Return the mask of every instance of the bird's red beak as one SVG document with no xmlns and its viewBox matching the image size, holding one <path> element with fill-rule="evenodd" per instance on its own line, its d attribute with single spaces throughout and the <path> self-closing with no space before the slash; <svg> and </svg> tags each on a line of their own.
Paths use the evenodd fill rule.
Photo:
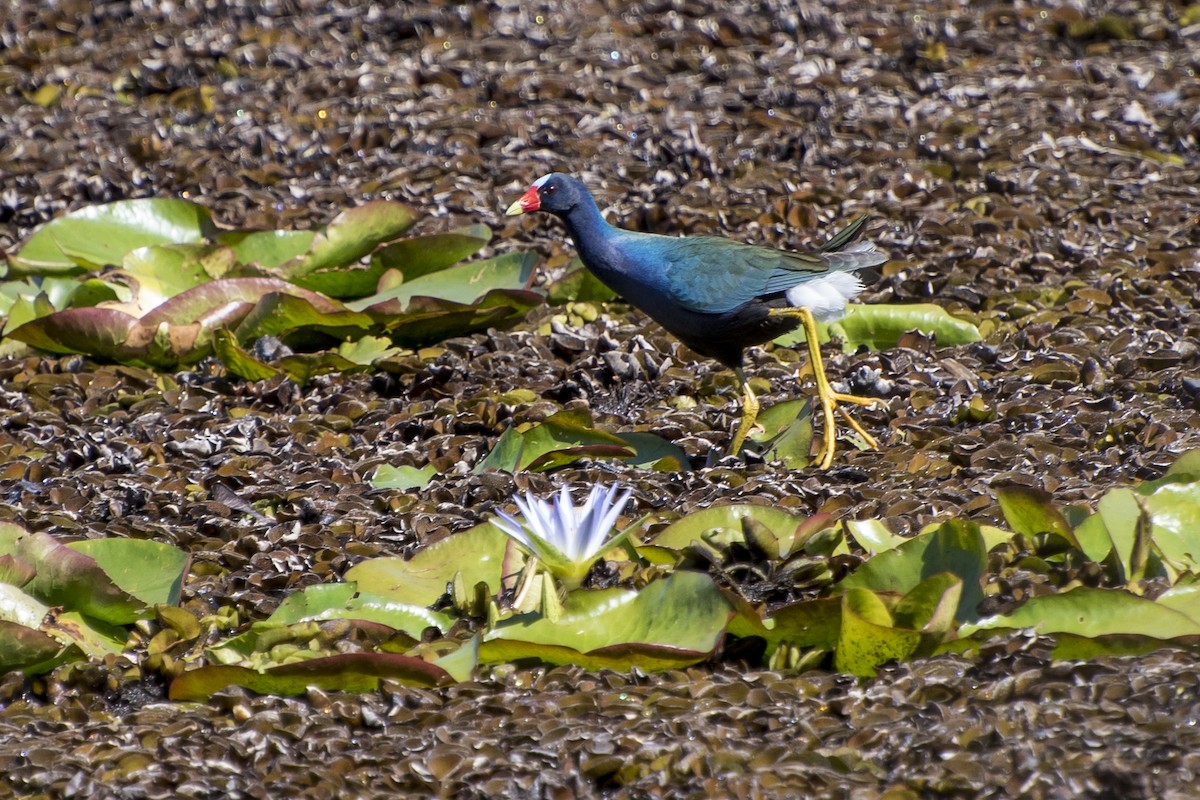
<svg viewBox="0 0 1200 800">
<path fill-rule="evenodd" d="M 528 189 L 520 198 L 510 205 L 506 211 L 506 215 L 511 216 L 536 211 L 540 209 L 540 199 L 538 191 L 538 187 L 534 186 Z"/>
</svg>

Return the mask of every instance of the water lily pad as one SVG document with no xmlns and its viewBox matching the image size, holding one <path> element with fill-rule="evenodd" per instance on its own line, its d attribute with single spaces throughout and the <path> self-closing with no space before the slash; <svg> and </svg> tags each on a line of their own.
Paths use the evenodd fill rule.
<svg viewBox="0 0 1200 800">
<path fill-rule="evenodd" d="M 761 429 L 752 433 L 749 438 L 766 461 L 781 461 L 791 469 L 801 469 L 811 463 L 810 452 L 813 435 L 811 404 L 808 399 L 798 399 L 775 404 L 758 415 L 757 424 Z"/>
<path fill-rule="evenodd" d="M 215 354 L 232 374 L 250 381 L 268 380 L 280 373 L 278 369 L 255 358 L 237 343 L 236 337 L 227 330 L 219 330 L 214 332 L 213 345 Z"/>
<path fill-rule="evenodd" d="M 915 654 L 922 638 L 918 631 L 894 627 L 891 613 L 881 599 L 873 592 L 853 587 L 842 596 L 842 622 L 834 659 L 835 669 L 863 677 L 874 677 L 878 666 L 892 660 L 903 660 Z"/>
<path fill-rule="evenodd" d="M 10 274 L 67 274 L 121 264 L 126 254 L 139 247 L 164 244 L 197 242 L 215 232 L 208 209 L 184 200 L 167 198 L 144 198 L 85 207 L 53 220 L 40 228 L 9 260 Z"/>
<path fill-rule="evenodd" d="M 57 639 L 31 626 L 4 619 L 5 613 L 0 608 L 0 672 L 29 668 L 40 663 L 49 661 L 63 649 L 64 645 Z M 6 602 L 0 598 L 0 604 Z"/>
<path fill-rule="evenodd" d="M 476 253 L 490 242 L 492 232 L 485 224 L 468 226 L 447 232 L 407 238 L 393 242 L 380 249 L 372 258 L 372 268 L 381 272 L 385 270 L 397 270 L 405 282 L 410 282 L 421 276 L 442 270 Z"/>
<path fill-rule="evenodd" d="M 722 545 L 745 541 L 743 520 L 749 518 L 761 524 L 777 538 L 780 552 L 788 555 L 804 543 L 797 537 L 797 532 L 803 528 L 807 518 L 796 516 L 784 510 L 768 506 L 739 504 L 715 506 L 694 512 L 670 524 L 648 542 L 657 546 L 681 550 L 693 542 L 706 540 Z"/>
<path fill-rule="evenodd" d="M 361 591 L 381 596 L 389 600 L 419 606 L 431 606 L 447 592 L 447 588 L 457 577 L 470 587 L 482 582 L 495 594 L 501 588 L 505 559 L 510 547 L 516 549 L 506 534 L 488 522 L 461 533 L 457 533 L 421 549 L 408 561 L 398 557 L 384 557 L 364 561 L 347 570 L 345 581 L 356 583 Z"/>
<path fill-rule="evenodd" d="M 947 346 L 978 341 L 982 338 L 977 327 L 971 322 L 953 317 L 942 307 L 932 304 L 849 304 L 842 320 L 826 324 L 818 322 L 818 335 L 822 342 L 835 338 L 840 339 L 844 352 L 853 352 L 864 346 L 873 350 L 889 349 L 896 346 L 903 334 L 915 330 L 925 334 L 935 336 L 939 345 Z M 780 345 L 793 346 L 806 340 L 801 327 L 775 340 Z"/>
<path fill-rule="evenodd" d="M 952 573 L 962 582 L 961 600 L 954 614 L 959 621 L 975 619 L 977 614 L 975 609 L 983 598 L 983 578 L 987 561 L 987 549 L 978 525 L 964 520 L 951 520 L 893 548 L 875 555 L 837 585 L 840 590 L 859 588 L 880 592 L 908 593 L 925 580 L 939 573 Z"/>
<path fill-rule="evenodd" d="M 304 255 L 311 247 L 318 232 L 311 230 L 280 230 L 258 231 L 237 230 L 220 232 L 214 237 L 215 241 L 233 250 L 238 264 L 255 264 L 268 269 L 276 267 L 288 261 Z"/>
<path fill-rule="evenodd" d="M 1008 523 L 1014 531 L 1032 537 L 1040 534 L 1051 533 L 1061 537 L 1076 549 L 1080 549 L 1080 545 L 1071 526 L 1062 514 L 1054 505 L 1049 493 L 1035 487 L 1021 486 L 999 487 L 996 491 L 997 499 Z"/>
<path fill-rule="evenodd" d="M 548 287 L 547 302 L 551 305 L 563 305 L 569 302 L 607 302 L 616 299 L 617 295 L 589 270 L 583 267 L 578 260 L 572 260 L 575 266 Z"/>
<path fill-rule="evenodd" d="M 33 566 L 37 574 L 23 588 L 24 593 L 45 603 L 83 612 L 99 620 L 117 624 L 127 623 L 138 619 L 146 603 L 123 589 L 111 578 L 94 558 L 58 542 L 52 535 L 44 533 L 27 533 L 19 527 L 7 524 L 0 527 L 0 553 L 8 553 Z"/>
<path fill-rule="evenodd" d="M 1194 570 L 1200 566 L 1200 482 L 1170 482 L 1157 486 L 1152 493 L 1144 496 L 1144 506 L 1150 517 L 1152 526 L 1151 535 L 1162 555 L 1183 569 Z"/>
<path fill-rule="evenodd" d="M 1032 598 L 1010 614 L 991 616 L 963 626 L 959 633 L 966 637 L 979 630 L 1032 628 L 1042 634 L 1067 633 L 1089 637 L 1095 637 L 1119 634 L 1148 635 L 1164 640 L 1176 637 L 1200 636 L 1200 606 L 1190 603 L 1182 608 L 1160 603 L 1120 590 L 1077 587 L 1066 592 Z"/>
<path fill-rule="evenodd" d="M 378 303 L 365 309 L 398 345 L 414 348 L 438 342 L 453 336 L 465 335 L 492 327 L 502 329 L 509 327 L 522 320 L 527 312 L 542 302 L 542 296 L 535 292 L 520 290 L 497 289 L 489 292 L 470 305 L 444 299 L 416 296 L 406 306 L 394 300 Z"/>
<path fill-rule="evenodd" d="M 433 687 L 451 684 L 455 681 L 444 668 L 418 658 L 393 653 L 349 653 L 307 660 L 259 671 L 247 667 L 227 665 L 208 666 L 186 672 L 172 682 L 169 691 L 170 700 L 201 701 L 229 686 L 237 685 L 262 694 L 301 695 L 312 686 L 331 691 L 363 692 L 376 690 L 381 680 L 388 679 L 415 686 Z"/>
<path fill-rule="evenodd" d="M 282 337 L 297 330 L 321 331 L 337 338 L 358 335 L 373 325 L 373 320 L 367 315 L 348 310 L 335 301 L 318 294 L 293 288 L 287 291 L 273 292 L 263 295 L 237 326 L 235 334 L 240 342 L 250 342 L 265 335 Z"/>
<path fill-rule="evenodd" d="M 46 352 L 58 354 L 82 353 L 110 360 L 120 360 L 124 355 L 124 345 L 137 322 L 136 318 L 122 311 L 100 307 L 68 309 L 30 320 L 8 333 L 8 337 L 23 342 Z"/>
<path fill-rule="evenodd" d="M 399 466 L 381 465 L 375 472 L 369 482 L 373 487 L 383 489 L 394 489 L 404 491 L 415 489 L 423 489 L 437 473 L 435 467 L 431 465 L 421 468 L 404 465 Z"/>
<path fill-rule="evenodd" d="M 627 670 L 634 667 L 649 671 L 676 668 L 708 659 L 719 647 L 732 612 L 731 606 L 707 574 L 682 571 L 653 582 L 637 592 L 626 589 L 584 590 L 568 593 L 557 619 L 530 613 L 502 621 L 486 634 L 480 649 L 480 662 L 489 663 L 535 659 L 552 664 L 576 663 L 586 668 Z"/>
<path fill-rule="evenodd" d="M 489 259 L 472 262 L 426 274 L 347 305 L 354 310 L 370 310 L 374 307 L 406 309 L 413 297 L 425 297 L 465 304 L 473 304 L 491 290 L 502 289 L 524 290 L 528 287 L 537 258 L 533 253 L 510 253 Z"/>
<path fill-rule="evenodd" d="M 297 637 L 303 640 L 311 636 L 311 628 L 295 631 L 287 630 L 302 623 L 335 620 L 365 621 L 378 624 L 404 634 L 412 640 L 419 640 L 426 629 L 432 627 L 444 633 L 455 622 L 451 617 L 423 606 L 400 602 L 362 591 L 353 582 L 312 585 L 289 595 L 268 619 L 254 623 L 248 630 L 214 645 L 207 650 L 211 660 L 224 664 L 235 664 L 248 660 L 257 652 L 268 650 L 276 644 Z"/>
<path fill-rule="evenodd" d="M 415 222 L 418 213 L 412 208 L 402 203 L 390 201 L 373 201 L 360 206 L 343 211 L 321 232 L 315 236 L 308 253 L 280 267 L 282 274 L 294 281 L 321 270 L 350 265 L 372 252 L 381 244 L 392 241 L 409 229 Z"/>
<path fill-rule="evenodd" d="M 71 542 L 68 547 L 93 559 L 100 569 L 120 588 L 147 606 L 159 604 L 178 605 L 183 584 L 191 559 L 190 555 L 168 543 L 148 540 L 108 538 Z"/>
<path fill-rule="evenodd" d="M 629 443 L 617 436 L 592 427 L 590 412 L 585 409 L 575 409 L 556 413 L 524 431 L 507 431 L 488 456 L 475 467 L 476 474 L 491 469 L 514 473 L 525 470 L 549 470 L 571 463 L 586 456 L 597 457 L 626 458 L 634 457 L 637 453 Z"/>
<path fill-rule="evenodd" d="M 168 299 L 197 286 L 222 277 L 232 269 L 235 263 L 235 254 L 230 248 L 205 244 L 165 244 L 138 248 L 126 254 L 116 275 L 126 278 L 134 293 L 130 302 L 121 306 L 122 310 L 139 317 L 159 306 Z"/>
</svg>

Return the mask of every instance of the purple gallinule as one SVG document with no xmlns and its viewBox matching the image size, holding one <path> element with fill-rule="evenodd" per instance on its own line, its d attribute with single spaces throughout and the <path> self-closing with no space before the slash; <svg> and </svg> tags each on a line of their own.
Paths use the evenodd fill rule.
<svg viewBox="0 0 1200 800">
<path fill-rule="evenodd" d="M 884 263 L 888 257 L 867 241 L 857 242 L 867 220 L 860 216 L 815 251 L 793 252 L 746 244 L 722 237 L 673 237 L 624 230 L 608 224 L 585 185 L 569 175 L 554 172 L 540 178 L 505 212 L 509 215 L 546 210 L 562 219 L 585 266 L 612 290 L 643 311 L 696 352 L 711 357 L 734 370 L 744 396 L 742 418 L 731 441 L 730 453 L 738 454 L 758 415 L 759 403 L 742 370 L 743 352 L 747 346 L 764 343 L 803 325 L 825 423 L 825 432 L 819 466 L 829 468 L 835 448 L 834 409 L 874 448 L 879 445 L 838 403 L 869 405 L 880 401 L 833 391 L 825 374 L 814 321 L 841 318 L 847 302 L 865 288 L 856 273 Z"/>
</svg>

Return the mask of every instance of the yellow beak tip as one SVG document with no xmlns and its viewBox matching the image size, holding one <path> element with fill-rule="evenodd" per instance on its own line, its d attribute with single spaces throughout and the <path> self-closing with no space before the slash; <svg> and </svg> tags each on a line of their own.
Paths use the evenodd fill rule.
<svg viewBox="0 0 1200 800">
<path fill-rule="evenodd" d="M 506 216 L 515 216 L 525 213 L 520 204 L 520 201 L 516 201 L 508 207 L 505 213 Z"/>
</svg>

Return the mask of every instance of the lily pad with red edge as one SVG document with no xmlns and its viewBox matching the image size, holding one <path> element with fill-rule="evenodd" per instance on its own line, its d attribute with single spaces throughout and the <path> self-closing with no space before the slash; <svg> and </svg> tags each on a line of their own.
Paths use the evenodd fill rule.
<svg viewBox="0 0 1200 800">
<path fill-rule="evenodd" d="M 97 619 L 116 624 L 124 624 L 137 620 L 146 603 L 120 587 L 93 558 L 58 542 L 56 538 L 46 533 L 28 533 L 16 526 L 6 525 L 0 528 L 0 552 L 7 552 L 33 566 L 37 574 L 21 588 L 25 593 L 45 603 L 83 612 Z"/>
<path fill-rule="evenodd" d="M 6 620 L 0 618 L 0 672 L 18 669 L 27 669 L 35 665 L 52 660 L 65 647 L 62 642 L 37 628 Z"/>
<path fill-rule="evenodd" d="M 504 289 L 493 289 L 470 305 L 437 298 L 415 296 L 406 306 L 396 301 L 386 301 L 364 309 L 398 345 L 415 348 L 438 342 L 450 337 L 464 335 L 492 328 L 506 329 L 523 320 L 527 312 L 540 304 L 543 298 L 540 294 L 531 291 Z"/>
<path fill-rule="evenodd" d="M 30 320 L 8 333 L 8 337 L 50 353 L 61 354 L 81 353 L 108 360 L 123 360 L 126 354 L 125 345 L 138 320 L 126 312 L 100 307 L 88 307 L 63 310 Z"/>
<path fill-rule="evenodd" d="M 373 325 L 372 319 L 366 315 L 346 309 L 336 302 L 315 293 L 302 296 L 290 290 L 286 292 L 274 292 L 264 295 L 236 327 L 235 334 L 240 342 L 249 342 L 264 335 L 283 336 L 298 330 L 319 331 L 339 339 L 360 336 Z"/>
<path fill-rule="evenodd" d="M 300 695 L 313 686 L 329 691 L 365 692 L 377 690 L 381 680 L 394 680 L 407 685 L 430 688 L 452 684 L 455 680 L 445 669 L 422 659 L 393 653 L 348 653 L 312 659 L 259 671 L 247 667 L 222 665 L 207 666 L 185 672 L 171 682 L 168 697 L 173 700 L 202 701 L 228 686 L 241 686 L 261 694 Z"/>
<path fill-rule="evenodd" d="M 677 668 L 707 660 L 719 648 L 734 609 L 707 574 L 680 570 L 637 591 L 625 589 L 581 590 L 567 594 L 561 611 L 553 618 L 532 613 L 503 620 L 485 634 L 480 650 L 480 663 L 536 660 L 551 664 L 577 664 L 585 668 L 626 670 L 636 667 L 649 672 Z"/>
</svg>

